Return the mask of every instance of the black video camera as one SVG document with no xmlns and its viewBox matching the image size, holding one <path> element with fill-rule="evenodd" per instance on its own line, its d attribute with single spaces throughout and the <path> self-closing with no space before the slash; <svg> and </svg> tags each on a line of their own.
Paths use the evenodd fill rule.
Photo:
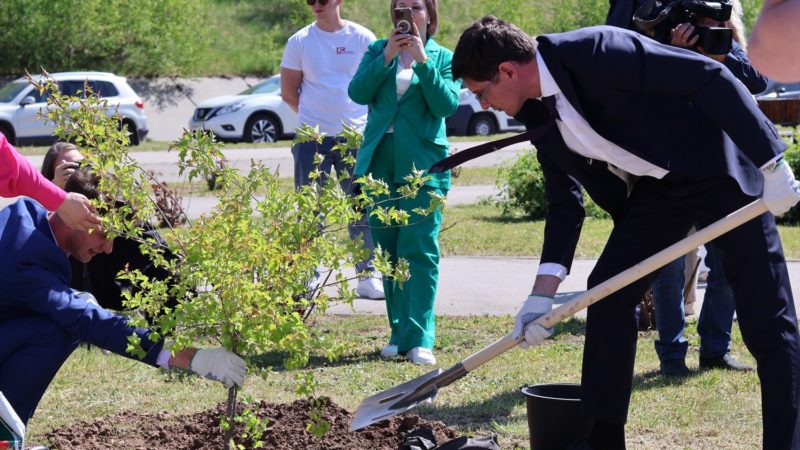
<svg viewBox="0 0 800 450">
<path fill-rule="evenodd" d="M 671 30 L 681 23 L 692 23 L 695 29 L 692 36 L 700 36 L 694 47 L 701 47 L 706 53 L 720 55 L 726 54 L 730 51 L 732 43 L 732 29 L 725 27 L 709 27 L 696 24 L 697 17 L 704 17 L 720 22 L 724 22 L 730 19 L 732 7 L 730 0 L 709 1 L 697 0 L 647 0 L 636 12 L 633 17 L 633 22 L 642 33 L 664 44 L 670 44 Z"/>
</svg>

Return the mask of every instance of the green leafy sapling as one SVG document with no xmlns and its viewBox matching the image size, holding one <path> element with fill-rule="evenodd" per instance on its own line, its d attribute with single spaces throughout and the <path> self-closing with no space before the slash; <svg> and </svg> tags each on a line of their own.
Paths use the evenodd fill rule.
<svg viewBox="0 0 800 450">
<path fill-rule="evenodd" d="M 367 256 L 360 244 L 340 235 L 366 209 L 388 227 L 408 224 L 409 213 L 372 201 L 377 195 L 388 194 L 386 184 L 367 176 L 358 179 L 362 192 L 355 196 L 346 195 L 338 184 L 347 173 L 323 175 L 318 169 L 312 176 L 317 181 L 294 191 L 281 188 L 278 174 L 253 161 L 245 173 L 218 163 L 225 158 L 214 136 L 201 131 L 187 132 L 170 146 L 178 154 L 180 174 L 190 182 L 214 177 L 219 203 L 210 213 L 171 230 L 168 237 L 172 251 L 180 257 L 167 260 L 162 247 L 142 237 L 142 225 L 161 215 L 150 186 L 160 183 L 128 154 L 128 134 L 118 114 L 88 88 L 74 96 L 63 95 L 45 73 L 41 80 L 28 79 L 42 92 L 49 91 L 46 119 L 55 123 L 57 136 L 76 143 L 87 158 L 84 163 L 102 175 L 99 188 L 103 195 L 94 205 L 102 212 L 104 229 L 112 236 L 124 236 L 139 240 L 142 252 L 175 276 L 173 280 L 150 279 L 139 271 L 124 271 L 120 275 L 141 289 L 125 293 L 125 306 L 145 313 L 132 315 L 131 324 L 150 327 L 154 339 L 165 337 L 171 350 L 176 352 L 197 342 L 214 342 L 247 359 L 268 352 L 282 352 L 286 369 L 300 369 L 308 363 L 310 354 L 320 352 L 330 359 L 338 358 L 348 345 L 316 331 L 309 319 L 312 309 L 323 314 L 333 298 L 351 304 L 355 296 L 341 267 L 352 267 Z M 236 413 L 237 387 L 229 389 L 225 441 L 228 447 L 237 428 L 257 439 L 259 429 L 251 415 Z M 375 266 L 386 275 L 401 281 L 409 277 L 408 262 L 401 260 L 394 263 L 383 250 L 376 251 Z M 354 162 L 349 154 L 361 144 L 361 134 L 347 126 L 336 149 L 348 155 L 348 163 Z M 404 196 L 415 196 L 426 177 L 416 170 L 406 178 L 408 183 L 400 192 Z M 325 135 L 315 128 L 305 126 L 297 129 L 297 140 L 321 140 Z M 326 430 L 319 405 L 315 405 L 314 421 L 308 429 L 318 435 Z M 320 286 L 311 289 L 307 284 L 318 267 L 337 268 L 328 271 Z M 298 382 L 298 395 L 314 395 L 313 375 Z M 129 341 L 129 353 L 142 355 L 140 345 L 133 336 Z M 268 377 L 269 371 L 252 364 L 248 372 Z M 442 205 L 443 199 L 435 196 L 429 209 L 415 213 L 427 213 Z M 175 308 L 166 306 L 170 297 L 179 299 Z"/>
</svg>

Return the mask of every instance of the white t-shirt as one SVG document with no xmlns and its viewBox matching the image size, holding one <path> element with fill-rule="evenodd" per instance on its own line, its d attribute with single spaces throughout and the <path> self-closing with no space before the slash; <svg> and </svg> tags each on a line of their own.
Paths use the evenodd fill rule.
<svg viewBox="0 0 800 450">
<path fill-rule="evenodd" d="M 302 72 L 303 76 L 300 89 L 299 108 L 299 122 L 313 126 L 319 124 L 320 131 L 333 135 L 342 131 L 342 122 L 362 130 L 365 125 L 368 111 L 366 106 L 353 103 L 348 94 L 348 86 L 371 42 L 376 39 L 373 33 L 366 28 L 350 21 L 345 21 L 345 27 L 335 32 L 327 32 L 320 29 L 315 22 L 303 28 L 289 38 L 282 57 L 281 67 Z"/>
</svg>

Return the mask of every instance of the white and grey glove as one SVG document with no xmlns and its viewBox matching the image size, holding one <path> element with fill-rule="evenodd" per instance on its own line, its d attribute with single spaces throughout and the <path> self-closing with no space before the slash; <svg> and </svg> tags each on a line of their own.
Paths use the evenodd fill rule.
<svg viewBox="0 0 800 450">
<path fill-rule="evenodd" d="M 796 204 L 800 201 L 800 186 L 787 162 L 781 157 L 776 161 L 761 168 L 764 179 L 764 184 L 762 197 L 770 212 L 775 216 L 780 216 L 786 213 Z"/>
<path fill-rule="evenodd" d="M 553 333 L 553 327 L 544 329 L 541 325 L 530 323 L 551 311 L 553 303 L 553 298 L 539 295 L 530 295 L 525 302 L 517 314 L 515 323 L 515 327 L 512 337 L 518 341 L 524 337 L 519 343 L 520 348 L 526 349 L 530 346 L 538 345 Z"/>
<path fill-rule="evenodd" d="M 245 362 L 242 358 L 231 352 L 223 348 L 215 348 L 211 349 L 198 349 L 194 355 L 190 364 L 190 369 L 197 374 L 209 379 L 221 382 L 226 388 L 230 388 L 234 385 L 241 386 L 243 382 L 246 366 Z"/>
</svg>

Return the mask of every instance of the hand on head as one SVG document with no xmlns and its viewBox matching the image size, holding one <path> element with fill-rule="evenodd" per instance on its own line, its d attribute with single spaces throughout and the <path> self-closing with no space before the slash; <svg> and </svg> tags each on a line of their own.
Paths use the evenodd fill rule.
<svg viewBox="0 0 800 450">
<path fill-rule="evenodd" d="M 69 192 L 61 205 L 56 211 L 67 226 L 80 231 L 86 231 L 90 229 L 99 230 L 101 221 L 100 217 L 94 214 L 95 209 L 91 202 L 88 198 L 81 194 Z"/>
</svg>

